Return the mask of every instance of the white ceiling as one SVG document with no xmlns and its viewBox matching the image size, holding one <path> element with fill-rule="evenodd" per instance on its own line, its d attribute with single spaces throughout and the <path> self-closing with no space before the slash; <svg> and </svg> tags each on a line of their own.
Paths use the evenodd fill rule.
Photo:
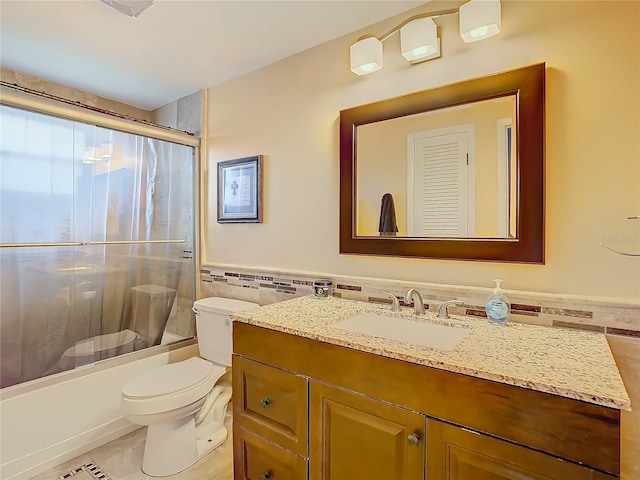
<svg viewBox="0 0 640 480">
<path fill-rule="evenodd" d="M 137 18 L 131 18 L 96 0 L 0 0 L 0 65 L 5 68 L 85 91 L 148 110 L 157 108 L 196 91 L 242 75 L 317 45 L 339 37 L 423 4 L 427 0 L 300 0 L 294 1 L 196 0 L 158 0 Z M 379 35 L 385 32 L 370 32 Z"/>
</svg>

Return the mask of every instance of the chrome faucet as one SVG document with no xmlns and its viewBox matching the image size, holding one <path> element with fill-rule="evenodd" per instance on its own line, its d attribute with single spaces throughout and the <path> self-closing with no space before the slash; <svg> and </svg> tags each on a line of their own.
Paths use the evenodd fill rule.
<svg viewBox="0 0 640 480">
<path fill-rule="evenodd" d="M 413 315 L 424 315 L 425 313 L 424 305 L 422 297 L 419 291 L 418 291 L 413 288 L 410 288 L 405 295 L 405 302 L 411 302 L 413 297 L 417 297 L 417 300 L 413 300 L 414 306 L 414 310 Z"/>
<path fill-rule="evenodd" d="M 446 319 L 450 318 L 448 312 L 448 306 L 453 305 L 463 305 L 464 303 L 463 301 L 457 300 L 451 300 L 445 302 L 441 304 L 438 310 L 437 317 L 440 318 Z"/>
</svg>

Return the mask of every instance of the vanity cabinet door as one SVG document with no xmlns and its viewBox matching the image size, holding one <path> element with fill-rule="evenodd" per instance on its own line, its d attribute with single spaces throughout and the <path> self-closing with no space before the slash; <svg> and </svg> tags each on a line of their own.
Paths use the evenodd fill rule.
<svg viewBox="0 0 640 480">
<path fill-rule="evenodd" d="M 254 432 L 303 457 L 308 457 L 308 381 L 305 377 L 239 356 L 233 355 L 233 376 L 234 390 L 233 407 L 234 423 Z"/>
<path fill-rule="evenodd" d="M 570 462 L 521 446 L 458 427 L 429 419 L 427 423 L 427 480 L 434 480 L 605 480 L 612 480 L 616 478 Z"/>
<path fill-rule="evenodd" d="M 307 464 L 306 460 L 238 426 L 234 426 L 233 432 L 234 454 L 234 480 L 307 480 Z"/>
<path fill-rule="evenodd" d="M 366 479 L 417 480 L 424 478 L 424 466 L 425 444 L 424 439 L 425 417 L 412 411 L 397 407 L 366 396 L 312 381 L 310 387 L 310 480 L 343 480 Z"/>
</svg>

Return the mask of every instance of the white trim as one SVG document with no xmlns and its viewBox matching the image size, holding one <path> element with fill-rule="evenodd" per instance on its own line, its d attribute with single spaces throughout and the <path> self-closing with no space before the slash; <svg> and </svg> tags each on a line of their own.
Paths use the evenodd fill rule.
<svg viewBox="0 0 640 480">
<path fill-rule="evenodd" d="M 498 188 L 497 203 L 498 227 L 498 237 L 503 238 L 508 238 L 509 228 L 508 208 L 509 200 L 509 190 L 507 187 L 509 183 L 508 173 L 509 171 L 507 163 L 508 156 L 506 138 L 506 127 L 512 126 L 512 118 L 501 118 L 496 120 L 497 130 L 497 184 Z M 512 129 L 512 142 L 513 140 L 513 127 Z"/>
</svg>

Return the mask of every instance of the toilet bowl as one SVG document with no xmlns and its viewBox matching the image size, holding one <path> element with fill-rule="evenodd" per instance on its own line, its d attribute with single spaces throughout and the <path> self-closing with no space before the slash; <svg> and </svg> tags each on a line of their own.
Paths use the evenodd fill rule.
<svg viewBox="0 0 640 480">
<path fill-rule="evenodd" d="M 60 370 L 68 370 L 83 365 L 160 344 L 163 337 L 166 324 L 176 296 L 176 290 L 158 285 L 145 284 L 131 287 L 132 303 L 132 316 L 129 328 L 113 333 L 99 335 L 79 341 L 73 346 L 64 351 L 59 360 L 58 365 Z M 83 295 L 91 294 L 96 295 L 96 291 L 86 291 Z M 167 343 L 171 337 L 167 336 Z M 178 339 L 175 335 L 173 340 Z"/>
<path fill-rule="evenodd" d="M 81 341 L 64 351 L 59 361 L 60 368 L 66 370 L 74 368 L 79 366 L 131 352 L 134 350 L 134 343 L 137 338 L 137 334 L 130 330 L 126 329 L 119 332 L 97 336 Z"/>
<path fill-rule="evenodd" d="M 131 380 L 122 389 L 121 406 L 125 416 L 132 423 L 148 427 L 142 466 L 144 474 L 156 477 L 173 475 L 184 470 L 226 441 L 228 433 L 224 425 L 224 419 L 231 396 L 231 385 L 220 380 L 231 365 L 231 328 L 230 313 L 260 306 L 253 303 L 217 297 L 211 297 L 195 301 L 193 309 L 196 314 L 196 327 L 200 357 L 193 357 L 186 360 L 157 367 Z"/>
</svg>

